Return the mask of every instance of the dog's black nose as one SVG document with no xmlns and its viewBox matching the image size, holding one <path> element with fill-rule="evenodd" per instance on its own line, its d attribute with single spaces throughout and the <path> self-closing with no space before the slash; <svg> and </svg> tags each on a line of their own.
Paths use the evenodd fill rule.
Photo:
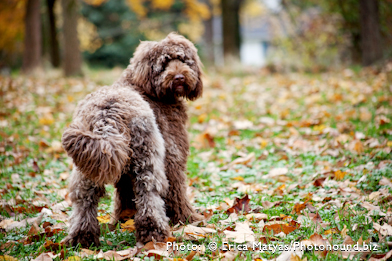
<svg viewBox="0 0 392 261">
<path fill-rule="evenodd" d="M 183 82 L 185 79 L 184 75 L 180 74 L 177 74 L 174 78 L 175 81 L 178 82 Z"/>
</svg>

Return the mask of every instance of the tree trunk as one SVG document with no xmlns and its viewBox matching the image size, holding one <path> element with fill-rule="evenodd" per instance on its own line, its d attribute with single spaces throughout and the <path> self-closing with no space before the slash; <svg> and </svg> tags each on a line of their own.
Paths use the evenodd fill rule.
<svg viewBox="0 0 392 261">
<path fill-rule="evenodd" d="M 62 0 L 63 18 L 63 28 L 64 50 L 64 71 L 66 76 L 77 75 L 81 75 L 81 61 L 82 63 L 81 55 L 79 47 L 79 41 L 77 31 L 77 26 L 79 14 L 79 5 L 78 0 Z"/>
<path fill-rule="evenodd" d="M 379 18 L 378 0 L 360 0 L 360 14 L 361 36 L 362 60 L 362 64 L 365 66 L 371 65 L 373 63 L 382 58 L 382 51 L 381 38 Z"/>
<path fill-rule="evenodd" d="M 203 35 L 204 41 L 204 59 L 208 64 L 213 65 L 214 63 L 214 42 L 213 35 L 214 37 L 213 30 L 213 9 L 212 5 L 209 0 L 204 0 L 203 3 L 205 3 L 208 7 L 210 12 L 210 16 L 207 20 L 203 21 L 205 30 Z"/>
<path fill-rule="evenodd" d="M 224 57 L 233 57 L 239 60 L 240 54 L 240 32 L 239 15 L 240 7 L 242 0 L 221 0 L 222 18 L 223 47 Z"/>
<path fill-rule="evenodd" d="M 57 35 L 56 21 L 54 11 L 54 5 L 56 0 L 47 0 L 47 6 L 49 22 L 49 49 L 51 62 L 54 67 L 59 67 L 60 63 L 60 58 L 59 45 Z"/>
<path fill-rule="evenodd" d="M 41 60 L 41 52 L 42 42 L 41 35 L 40 4 L 40 0 L 28 0 L 26 5 L 25 24 L 25 29 L 24 48 L 22 70 L 25 73 L 29 73 L 36 68 L 40 66 Z"/>
</svg>

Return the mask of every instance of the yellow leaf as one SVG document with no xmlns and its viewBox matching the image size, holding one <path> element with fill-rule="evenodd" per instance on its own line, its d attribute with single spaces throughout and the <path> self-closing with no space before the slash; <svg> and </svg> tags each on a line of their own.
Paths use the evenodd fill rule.
<svg viewBox="0 0 392 261">
<path fill-rule="evenodd" d="M 83 1 L 89 5 L 95 6 L 99 6 L 108 0 L 85 0 Z"/>
<path fill-rule="evenodd" d="M 336 170 L 334 174 L 335 174 L 335 179 L 338 180 L 342 180 L 345 176 L 347 173 L 348 172 L 343 172 L 340 170 Z"/>
<path fill-rule="evenodd" d="M 342 238 L 346 238 L 348 229 L 347 228 L 345 224 L 344 227 L 341 232 L 341 234 Z"/>
<path fill-rule="evenodd" d="M 124 230 L 126 230 L 130 232 L 133 232 L 135 230 L 134 221 L 133 219 L 129 219 L 129 220 L 122 224 L 121 223 L 121 228 Z"/>
<path fill-rule="evenodd" d="M 260 144 L 260 148 L 262 149 L 266 147 L 268 145 L 268 141 L 264 139 L 262 139 Z"/>
<path fill-rule="evenodd" d="M 354 146 L 354 150 L 358 153 L 362 153 L 364 150 L 362 143 L 360 141 L 356 141 L 355 145 Z"/>
<path fill-rule="evenodd" d="M 107 214 L 104 216 L 98 216 L 97 218 L 100 223 L 108 223 L 110 220 L 110 216 L 111 215 Z"/>
<path fill-rule="evenodd" d="M 336 231 L 332 229 L 329 229 L 324 232 L 325 235 L 334 234 L 336 233 Z"/>
<path fill-rule="evenodd" d="M 327 127 L 324 125 L 316 125 L 318 126 L 314 126 L 314 130 L 317 131 L 322 131 Z"/>
<path fill-rule="evenodd" d="M 5 256 L 0 256 L 0 261 L 17 261 L 19 260 L 13 257 L 8 255 L 3 255 Z"/>
<path fill-rule="evenodd" d="M 143 5 L 144 0 L 127 0 L 128 5 L 129 5 L 134 12 L 139 16 L 137 17 L 143 17 L 147 14 L 147 10 L 146 9 Z"/>
<path fill-rule="evenodd" d="M 54 119 L 52 115 L 51 114 L 47 114 L 46 116 L 39 119 L 39 123 L 42 125 L 50 125 L 54 123 Z"/>
<path fill-rule="evenodd" d="M 68 261 L 79 261 L 82 259 L 80 257 L 76 256 L 70 256 L 72 257 L 68 257 Z"/>
<path fill-rule="evenodd" d="M 392 147 L 392 141 L 388 141 L 387 144 L 388 147 Z"/>
<path fill-rule="evenodd" d="M 204 114 L 199 115 L 198 120 L 199 123 L 203 123 L 206 119 L 208 115 L 206 113 L 202 113 Z"/>
<path fill-rule="evenodd" d="M 243 181 L 244 181 L 244 178 L 242 176 L 238 176 L 236 177 L 231 178 L 234 180 Z"/>
<path fill-rule="evenodd" d="M 166 10 L 170 9 L 170 8 L 173 4 L 174 0 L 152 0 L 152 7 L 156 9 Z"/>
</svg>

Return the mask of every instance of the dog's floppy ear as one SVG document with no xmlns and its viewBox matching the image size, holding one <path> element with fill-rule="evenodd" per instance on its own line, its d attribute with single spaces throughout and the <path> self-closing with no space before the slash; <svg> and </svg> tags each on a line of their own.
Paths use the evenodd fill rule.
<svg viewBox="0 0 392 261">
<path fill-rule="evenodd" d="M 197 69 L 196 68 L 197 74 L 197 82 L 195 88 L 187 95 L 187 99 L 193 101 L 201 97 L 203 92 L 203 83 L 201 77 L 202 79 L 203 73 L 202 68 L 202 64 L 199 58 L 196 53 L 196 58 L 195 58 L 197 65 L 196 63 Z"/>
<path fill-rule="evenodd" d="M 197 80 L 196 87 L 189 93 L 187 98 L 192 101 L 196 100 L 197 99 L 202 96 L 203 90 L 203 83 L 201 77 L 202 79 L 203 73 L 203 68 L 202 70 L 203 65 L 197 53 L 197 50 L 195 46 L 189 41 L 190 45 L 191 43 L 191 47 L 190 49 L 193 57 L 192 58 L 195 62 L 197 64 L 195 64 L 191 67 L 196 71 L 197 75 Z"/>
<path fill-rule="evenodd" d="M 138 47 L 137 47 L 133 57 L 130 62 L 131 66 L 131 72 L 130 79 L 131 83 L 140 87 L 149 95 L 156 96 L 155 90 L 152 85 L 151 79 L 152 79 L 150 62 L 151 56 L 151 52 L 156 43 L 152 41 L 142 41 Z"/>
</svg>

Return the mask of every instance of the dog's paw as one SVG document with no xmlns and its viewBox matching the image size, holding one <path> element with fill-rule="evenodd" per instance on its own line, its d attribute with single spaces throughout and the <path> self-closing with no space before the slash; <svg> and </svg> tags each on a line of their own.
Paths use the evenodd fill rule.
<svg viewBox="0 0 392 261">
<path fill-rule="evenodd" d="M 160 225 L 158 225 L 158 221 L 153 218 L 149 217 L 145 217 L 143 218 L 135 218 L 136 234 L 137 241 L 142 243 L 146 243 L 153 240 L 153 239 L 158 242 L 164 242 L 166 238 L 170 235 L 170 230 L 168 224 Z M 165 223 L 163 222 L 159 222 L 160 224 Z"/>
<path fill-rule="evenodd" d="M 188 223 L 192 223 L 201 221 L 205 219 L 206 218 L 202 215 L 195 212 L 194 212 L 189 216 L 188 221 Z"/>
<path fill-rule="evenodd" d="M 99 236 L 99 229 L 98 232 L 90 230 L 86 231 L 77 231 L 79 232 L 69 234 L 69 235 L 60 242 L 66 246 L 73 247 L 78 245 L 79 244 L 83 247 L 87 247 L 87 248 L 93 245 L 98 247 L 99 245 L 100 247 Z"/>
</svg>

